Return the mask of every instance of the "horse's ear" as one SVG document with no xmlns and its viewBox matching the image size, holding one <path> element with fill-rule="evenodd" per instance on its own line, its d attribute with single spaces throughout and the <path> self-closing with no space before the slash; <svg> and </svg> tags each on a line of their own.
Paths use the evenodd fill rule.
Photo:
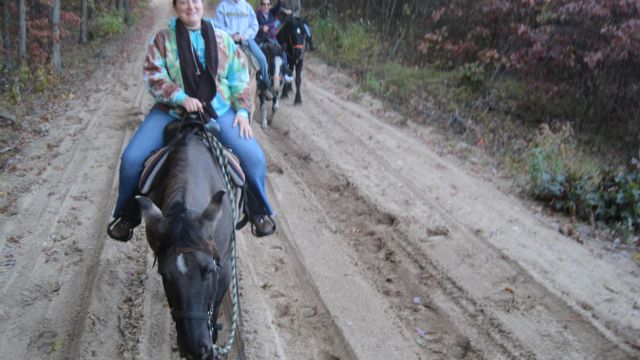
<svg viewBox="0 0 640 360">
<path fill-rule="evenodd" d="M 222 211 L 222 202 L 225 192 L 224 190 L 220 190 L 213 196 L 209 204 L 205 210 L 204 210 L 200 216 L 199 221 L 204 222 L 216 222 L 219 218 Z"/>
<path fill-rule="evenodd" d="M 142 196 L 136 196 L 136 199 L 140 205 L 142 216 L 146 223 L 151 224 L 156 223 L 162 219 L 163 215 L 161 211 L 151 200 L 146 197 Z"/>
</svg>

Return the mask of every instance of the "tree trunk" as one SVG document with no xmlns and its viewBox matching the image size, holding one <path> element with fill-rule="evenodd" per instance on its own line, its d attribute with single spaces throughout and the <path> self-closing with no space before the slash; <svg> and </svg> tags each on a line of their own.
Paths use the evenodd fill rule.
<svg viewBox="0 0 640 360">
<path fill-rule="evenodd" d="M 3 1 L 2 10 L 3 14 L 2 21 L 2 45 L 5 50 L 9 49 L 10 45 L 9 40 L 10 42 L 9 33 L 9 24 L 10 20 L 9 7 L 9 1 Z"/>
<path fill-rule="evenodd" d="M 18 41 L 19 45 L 18 47 L 19 53 L 18 53 L 20 65 L 23 65 L 27 58 L 26 44 L 27 40 L 26 29 L 26 11 L 25 0 L 18 0 L 18 9 L 19 15 L 18 13 L 19 23 L 19 39 Z"/>
<path fill-rule="evenodd" d="M 370 0 L 364 0 L 364 3 L 362 9 L 362 14 L 364 19 L 370 19 L 371 17 L 371 7 Z"/>
<path fill-rule="evenodd" d="M 122 3 L 122 9 L 120 10 L 124 11 L 124 15 L 123 19 L 126 25 L 131 23 L 131 13 L 129 8 L 129 4 L 128 0 L 120 0 Z"/>
<path fill-rule="evenodd" d="M 86 44 L 88 41 L 88 0 L 81 0 L 81 14 L 80 31 L 80 35 L 79 42 L 82 44 Z"/>
<path fill-rule="evenodd" d="M 384 16 L 382 24 L 382 37 L 385 41 L 389 39 L 392 24 L 395 11 L 397 4 L 397 0 L 387 2 L 385 7 L 383 16 Z"/>
<path fill-rule="evenodd" d="M 62 69 L 61 67 L 60 46 L 61 37 L 60 30 L 60 0 L 53 0 L 52 8 L 51 25 L 52 39 L 51 50 L 52 62 L 56 74 L 59 75 Z"/>
</svg>

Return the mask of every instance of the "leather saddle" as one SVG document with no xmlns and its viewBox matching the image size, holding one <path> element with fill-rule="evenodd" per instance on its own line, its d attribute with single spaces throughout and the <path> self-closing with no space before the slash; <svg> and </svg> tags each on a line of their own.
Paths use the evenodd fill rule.
<svg viewBox="0 0 640 360">
<path fill-rule="evenodd" d="M 164 131 L 164 137 L 166 145 L 149 156 L 145 162 L 142 174 L 138 184 L 138 189 L 141 194 L 146 195 L 152 190 L 161 171 L 175 143 L 176 138 L 181 130 L 196 128 L 202 131 L 208 131 L 215 137 L 219 132 L 214 121 L 210 121 L 205 127 L 199 120 L 188 120 L 183 122 L 177 121 L 168 124 Z M 233 183 L 237 188 L 241 188 L 245 185 L 246 178 L 239 161 L 236 155 L 229 149 L 225 147 L 223 151 L 229 165 L 229 173 Z M 206 136 L 201 136 L 206 145 Z"/>
</svg>

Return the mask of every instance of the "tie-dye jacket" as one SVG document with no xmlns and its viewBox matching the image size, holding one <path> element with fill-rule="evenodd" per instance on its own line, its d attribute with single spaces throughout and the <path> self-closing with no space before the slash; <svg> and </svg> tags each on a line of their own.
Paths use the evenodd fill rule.
<svg viewBox="0 0 640 360">
<path fill-rule="evenodd" d="M 182 103 L 187 96 L 183 88 L 183 81 L 181 72 L 176 39 L 175 24 L 176 19 L 172 18 L 168 28 L 157 33 L 149 42 L 143 70 L 145 86 L 154 98 L 156 103 L 162 103 L 174 108 Z M 216 79 L 217 93 L 211 104 L 218 115 L 222 115 L 232 107 L 239 112 L 243 112 L 247 115 L 253 104 L 250 88 L 250 81 L 246 57 L 240 52 L 242 51 L 224 31 L 214 30 L 218 47 L 218 69 Z M 204 63 L 204 41 L 199 30 L 190 34 L 195 51 L 201 58 L 201 62 Z M 212 20 L 207 20 L 213 24 Z"/>
</svg>

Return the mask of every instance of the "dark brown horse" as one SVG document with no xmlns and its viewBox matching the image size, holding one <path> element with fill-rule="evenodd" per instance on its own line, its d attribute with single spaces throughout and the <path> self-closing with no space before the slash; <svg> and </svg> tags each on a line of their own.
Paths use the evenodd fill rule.
<svg viewBox="0 0 640 360">
<path fill-rule="evenodd" d="M 229 261 L 234 222 L 230 201 L 221 170 L 204 141 L 192 131 L 179 139 L 169 155 L 159 183 L 147 198 L 141 196 L 137 198 L 140 204 L 149 244 L 157 258 L 159 271 L 176 328 L 180 354 L 189 359 L 213 359 L 217 332 L 215 324 L 222 300 L 230 284 L 231 261 Z"/>
<path fill-rule="evenodd" d="M 300 91 L 301 83 L 301 74 L 303 66 L 306 34 L 304 27 L 304 20 L 290 16 L 285 21 L 283 25 L 277 34 L 277 40 L 285 49 L 287 56 L 289 69 L 292 73 L 295 68 L 295 80 L 296 88 L 294 104 L 301 104 L 302 100 Z M 281 98 L 288 98 L 288 92 L 292 90 L 291 82 L 284 85 Z"/>
</svg>

